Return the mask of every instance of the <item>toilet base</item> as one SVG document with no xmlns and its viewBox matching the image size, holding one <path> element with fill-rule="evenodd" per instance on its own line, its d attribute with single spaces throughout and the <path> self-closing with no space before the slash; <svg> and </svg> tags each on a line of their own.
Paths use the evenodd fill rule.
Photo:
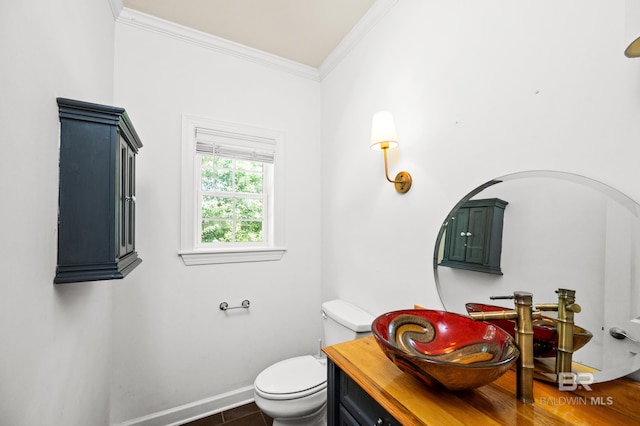
<svg viewBox="0 0 640 426">
<path fill-rule="evenodd" d="M 326 402 L 319 410 L 309 415 L 301 417 L 293 418 L 273 418 L 273 426 L 326 426 L 327 424 L 326 413 L 327 415 L 327 407 Z"/>
</svg>

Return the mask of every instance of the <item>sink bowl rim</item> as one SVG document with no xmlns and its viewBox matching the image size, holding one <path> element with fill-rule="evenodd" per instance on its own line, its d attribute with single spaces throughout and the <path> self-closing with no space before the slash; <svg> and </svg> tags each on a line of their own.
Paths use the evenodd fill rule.
<svg viewBox="0 0 640 426">
<path fill-rule="evenodd" d="M 497 367 L 512 363 L 519 357 L 520 353 L 513 337 L 507 332 L 501 328 L 493 324 L 481 321 L 477 321 L 467 316 L 451 312 L 439 310 L 423 309 L 402 309 L 384 313 L 375 318 L 371 325 L 372 333 L 377 341 L 392 350 L 401 352 L 403 357 L 436 365 L 447 365 L 467 369 L 483 369 Z M 496 360 L 466 364 L 444 360 L 440 360 L 434 359 L 428 355 L 420 356 L 406 352 L 400 348 L 391 344 L 389 340 L 382 337 L 376 329 L 376 325 L 380 322 L 383 317 L 396 316 L 402 314 L 420 316 L 414 313 L 434 312 L 444 316 L 458 317 L 461 321 L 468 321 L 469 324 L 474 323 L 482 324 L 487 329 L 493 329 L 497 333 L 503 336 L 504 342 L 501 346 L 504 356 Z"/>
</svg>

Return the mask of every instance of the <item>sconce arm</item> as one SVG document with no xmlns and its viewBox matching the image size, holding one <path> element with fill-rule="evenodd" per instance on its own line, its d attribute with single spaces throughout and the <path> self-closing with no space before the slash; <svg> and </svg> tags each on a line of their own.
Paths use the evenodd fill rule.
<svg viewBox="0 0 640 426">
<path fill-rule="evenodd" d="M 387 153 L 388 147 L 383 147 L 382 149 L 384 157 L 385 175 L 386 179 L 390 182 L 394 184 L 397 192 L 404 193 L 408 191 L 411 187 L 412 183 L 412 177 L 408 172 L 404 171 L 399 172 L 394 180 L 390 179 L 388 171 L 388 164 Z"/>
<path fill-rule="evenodd" d="M 389 178 L 388 170 L 388 166 L 387 153 L 388 148 L 383 148 L 384 160 L 385 172 L 385 176 L 388 181 L 392 183 L 398 183 L 398 182 Z"/>
</svg>

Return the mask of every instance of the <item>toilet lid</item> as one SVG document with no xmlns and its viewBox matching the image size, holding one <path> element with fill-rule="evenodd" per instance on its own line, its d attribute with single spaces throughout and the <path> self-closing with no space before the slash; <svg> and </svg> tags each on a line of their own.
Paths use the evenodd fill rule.
<svg viewBox="0 0 640 426">
<path fill-rule="evenodd" d="M 303 397 L 317 392 L 326 388 L 327 373 L 326 366 L 322 364 L 312 356 L 308 355 L 284 360 L 272 365 L 259 374 L 255 381 L 254 386 L 257 392 L 266 398 L 273 399 L 290 399 Z"/>
</svg>

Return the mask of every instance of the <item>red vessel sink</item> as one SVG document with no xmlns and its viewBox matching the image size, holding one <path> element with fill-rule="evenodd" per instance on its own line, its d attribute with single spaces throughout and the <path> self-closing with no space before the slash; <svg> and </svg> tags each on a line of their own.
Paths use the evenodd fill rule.
<svg viewBox="0 0 640 426">
<path fill-rule="evenodd" d="M 487 384 L 497 379 L 509 369 L 519 356 L 519 352 L 512 337 L 499 327 L 482 321 L 475 321 L 466 316 L 444 311 L 414 309 L 389 312 L 378 317 L 372 322 L 372 331 L 379 346 L 388 358 L 401 370 L 416 377 L 431 386 L 441 386 L 454 391 L 476 388 Z"/>
</svg>

